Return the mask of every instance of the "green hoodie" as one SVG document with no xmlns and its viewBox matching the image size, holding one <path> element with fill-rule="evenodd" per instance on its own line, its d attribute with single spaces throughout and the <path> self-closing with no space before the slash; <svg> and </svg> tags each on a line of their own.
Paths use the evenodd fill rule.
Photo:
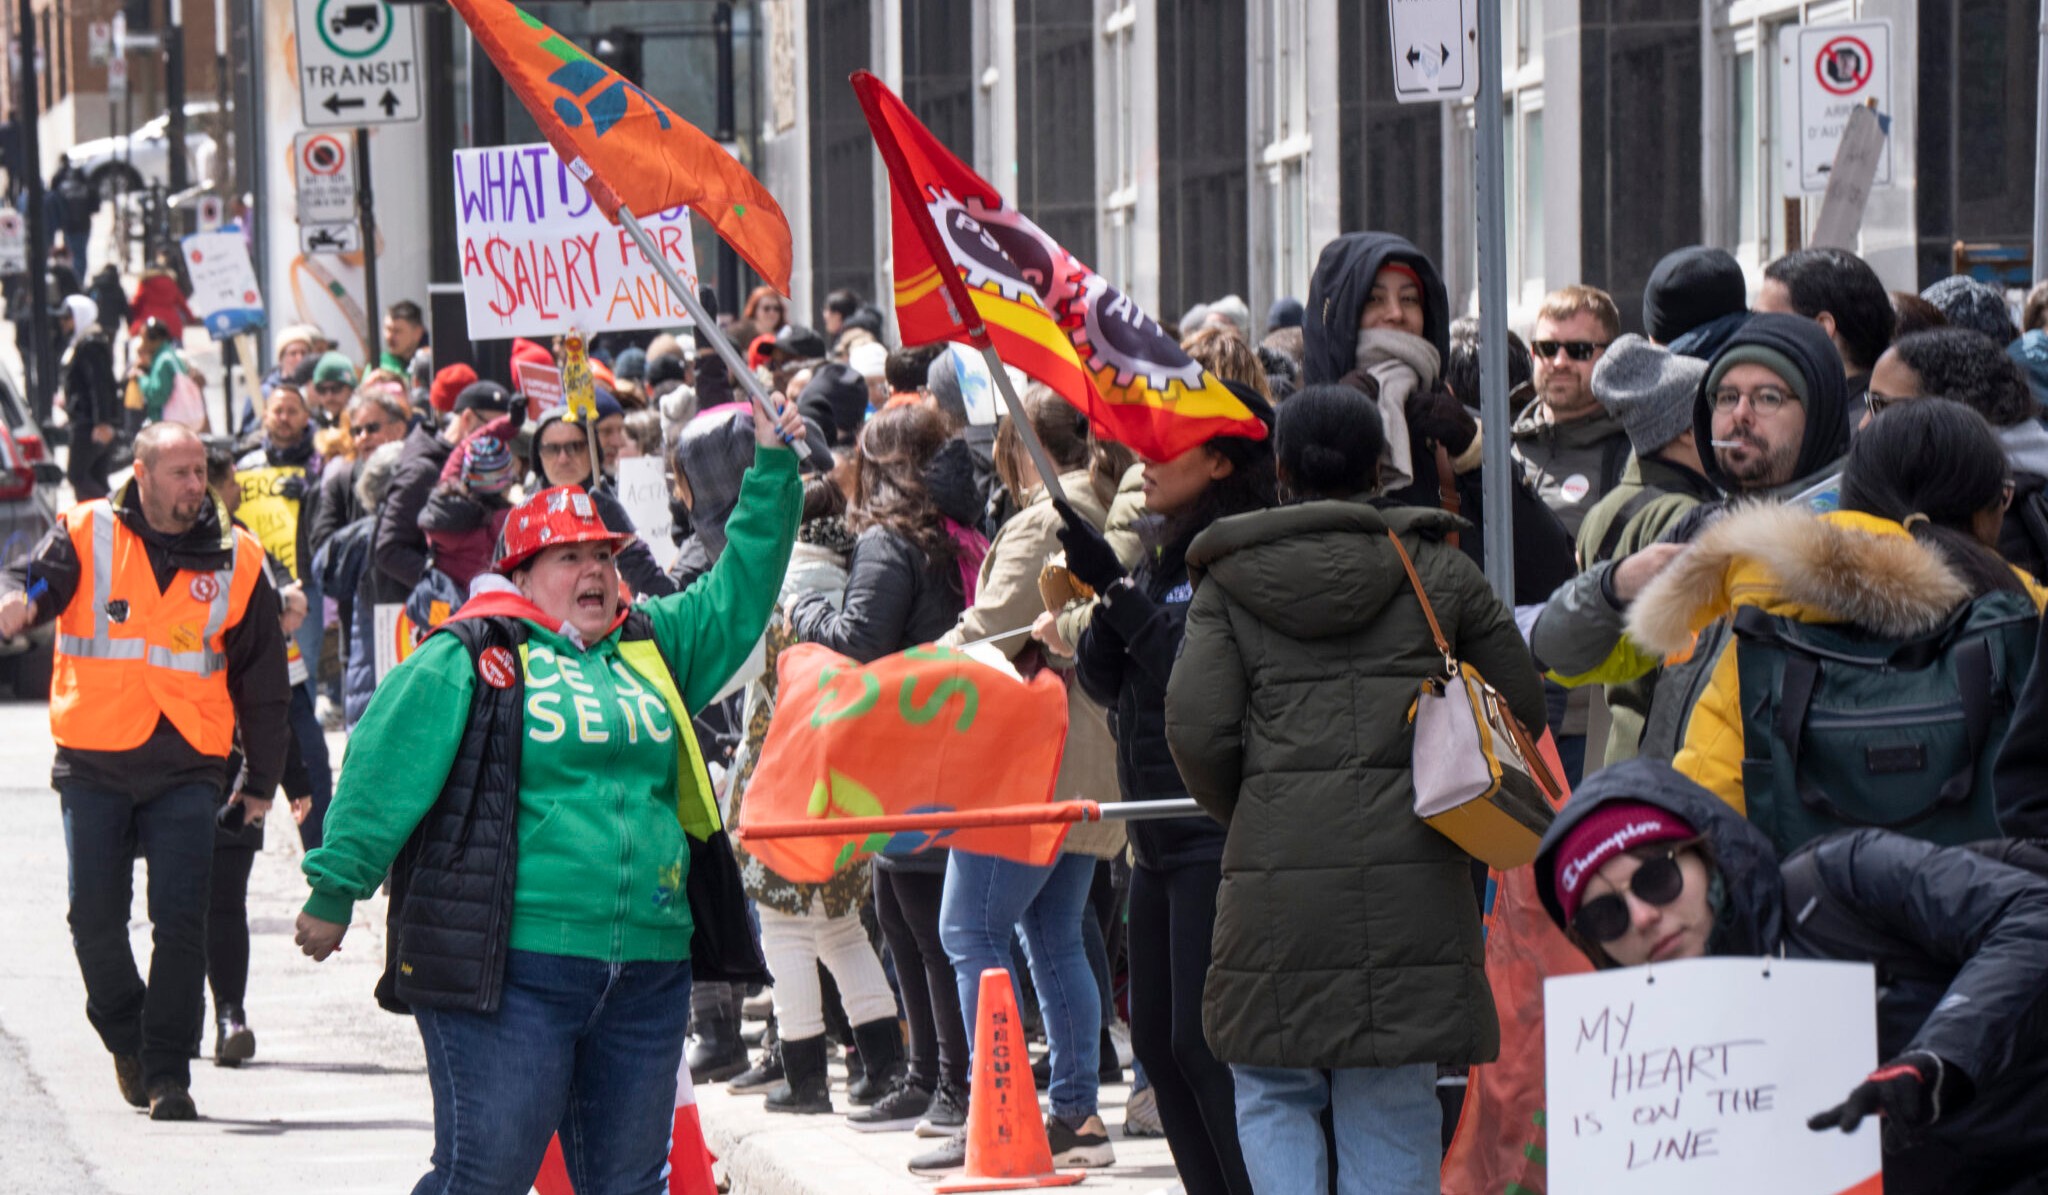
<svg viewBox="0 0 2048 1195">
<path fill-rule="evenodd" d="M 518 803 L 518 856 L 510 944 L 515 949 L 615 961 L 687 959 L 692 923 L 684 890 L 689 854 L 682 822 L 698 824 L 712 797 L 702 791 L 686 712 L 703 708 L 741 664 L 765 627 L 791 552 L 801 501 L 795 454 L 779 448 L 759 451 L 727 530 L 729 545 L 711 572 L 685 592 L 641 604 L 653 625 L 655 646 L 674 672 L 631 659 L 616 630 L 585 650 L 555 629 L 530 621 L 524 651 L 526 741 L 521 752 Z M 301 864 L 314 890 L 303 910 L 323 920 L 347 924 L 354 903 L 374 893 L 400 849 L 441 793 L 467 723 L 475 677 L 467 652 L 452 635 L 435 635 L 385 679 L 353 734 L 326 825 L 325 843 Z"/>
</svg>

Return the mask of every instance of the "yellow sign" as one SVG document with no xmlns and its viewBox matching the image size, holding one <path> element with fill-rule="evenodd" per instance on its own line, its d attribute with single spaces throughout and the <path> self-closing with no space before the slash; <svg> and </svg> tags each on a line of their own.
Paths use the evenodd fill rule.
<svg viewBox="0 0 2048 1195">
<path fill-rule="evenodd" d="M 285 565 L 295 579 L 300 577 L 296 555 L 301 499 L 284 495 L 290 479 L 297 478 L 301 493 L 308 483 L 306 470 L 301 465 L 240 470 L 235 477 L 243 495 L 236 516 L 255 536 L 267 552 Z"/>
<path fill-rule="evenodd" d="M 594 422 L 597 417 L 594 377 L 590 369 L 584 342 L 580 334 L 573 332 L 563 337 L 560 372 L 562 388 L 572 421 Z"/>
</svg>

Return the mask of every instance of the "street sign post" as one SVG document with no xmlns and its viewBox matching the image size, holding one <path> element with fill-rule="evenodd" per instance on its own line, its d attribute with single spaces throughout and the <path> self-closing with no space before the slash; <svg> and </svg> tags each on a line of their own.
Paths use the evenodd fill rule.
<svg viewBox="0 0 2048 1195">
<path fill-rule="evenodd" d="M 128 59 L 123 55 L 115 55 L 109 59 L 106 65 L 107 88 L 110 99 L 117 98 L 125 95 L 128 88 Z"/>
<path fill-rule="evenodd" d="M 302 225 L 353 222 L 358 215 L 354 154 L 350 138 L 344 134 L 308 130 L 295 136 L 293 153 L 298 219 Z"/>
<path fill-rule="evenodd" d="M 355 127 L 417 120 L 422 114 L 414 19 L 411 8 L 395 8 L 384 0 L 294 0 L 302 118 L 308 127 Z"/>
<path fill-rule="evenodd" d="M 1477 64 L 1479 8 L 1482 0 L 1388 0 L 1395 96 L 1401 103 L 1425 103 L 1472 98 L 1479 88 L 1479 73 Z"/>
<path fill-rule="evenodd" d="M 1890 20 L 1878 20 L 1853 23 L 1786 27 L 1779 32 L 1780 95 L 1796 97 L 1796 104 L 1783 105 L 1780 164 L 1786 194 L 1824 193 L 1852 110 L 1875 101 L 1877 114 L 1888 119 L 1893 111 Z M 1871 186 L 1888 188 L 1892 183 L 1891 145 L 1887 137 Z"/>
<path fill-rule="evenodd" d="M 362 244 L 359 226 L 354 220 L 342 222 L 302 222 L 300 226 L 300 242 L 301 252 L 309 255 L 319 253 L 351 253 L 359 251 Z"/>
</svg>

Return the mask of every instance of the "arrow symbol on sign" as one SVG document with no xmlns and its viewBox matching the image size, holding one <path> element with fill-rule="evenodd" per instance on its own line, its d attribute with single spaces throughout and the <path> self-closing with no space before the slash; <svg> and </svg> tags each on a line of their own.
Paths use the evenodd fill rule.
<svg viewBox="0 0 2048 1195">
<path fill-rule="evenodd" d="M 363 108 L 366 102 L 362 97 L 356 97 L 344 100 L 337 94 L 331 94 L 321 106 L 331 113 L 338 115 L 342 110 Z"/>
<path fill-rule="evenodd" d="M 1440 42 L 1441 61 L 1439 65 L 1447 65 L 1449 54 L 1448 47 Z"/>
<path fill-rule="evenodd" d="M 1418 48 L 1411 46 L 1405 57 L 1409 65 L 1413 68 L 1418 66 L 1421 56 Z"/>
<path fill-rule="evenodd" d="M 391 90 L 387 90 L 378 102 L 379 106 L 383 108 L 385 114 L 388 118 L 394 115 L 401 102 Z"/>
</svg>

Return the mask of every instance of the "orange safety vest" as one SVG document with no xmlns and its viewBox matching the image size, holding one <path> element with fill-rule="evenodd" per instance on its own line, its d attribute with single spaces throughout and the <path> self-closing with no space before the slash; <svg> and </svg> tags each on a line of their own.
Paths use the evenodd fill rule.
<svg viewBox="0 0 2048 1195">
<path fill-rule="evenodd" d="M 61 516 L 79 563 L 79 588 L 58 618 L 50 701 L 51 732 L 58 745 L 81 750 L 120 751 L 141 747 L 164 716 L 200 754 L 226 758 L 232 748 L 235 717 L 228 689 L 224 633 L 241 620 L 263 571 L 263 551 L 253 536 L 237 528 L 232 566 L 216 571 L 183 570 L 161 591 L 143 540 L 120 519 L 106 499 L 74 505 Z"/>
</svg>

